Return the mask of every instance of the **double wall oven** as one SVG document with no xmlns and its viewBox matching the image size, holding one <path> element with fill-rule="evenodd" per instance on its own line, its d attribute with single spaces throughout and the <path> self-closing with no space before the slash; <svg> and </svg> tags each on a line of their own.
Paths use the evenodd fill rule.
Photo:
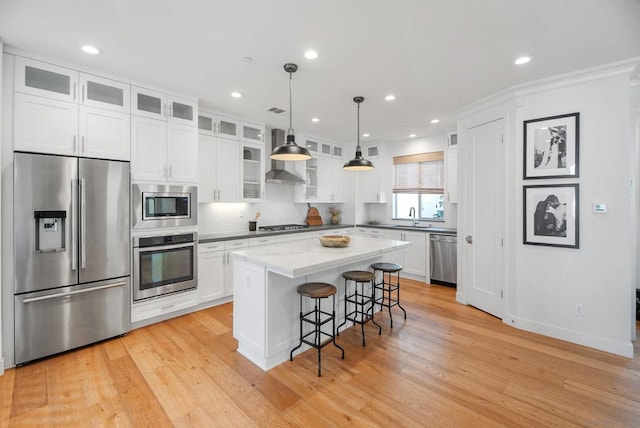
<svg viewBox="0 0 640 428">
<path fill-rule="evenodd" d="M 193 186 L 134 184 L 132 188 L 133 259 L 133 298 L 134 302 L 197 288 L 197 188 Z"/>
</svg>

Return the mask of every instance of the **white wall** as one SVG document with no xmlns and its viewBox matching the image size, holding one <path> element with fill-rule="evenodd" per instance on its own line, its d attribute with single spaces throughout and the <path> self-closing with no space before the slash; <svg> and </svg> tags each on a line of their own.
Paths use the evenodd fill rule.
<svg viewBox="0 0 640 428">
<path fill-rule="evenodd" d="M 637 192 L 632 192 L 631 183 L 636 174 L 634 139 L 632 133 L 630 73 L 632 67 L 627 63 L 602 67 L 535 83 L 509 91 L 508 97 L 501 93 L 503 117 L 506 121 L 505 150 L 507 216 L 505 263 L 504 271 L 506 300 L 504 321 L 516 327 L 626 356 L 632 358 L 633 314 L 630 299 L 636 282 L 635 240 L 635 225 Z M 580 177 L 576 179 L 523 180 L 523 120 L 580 112 L 580 138 L 579 147 Z M 580 183 L 579 206 L 579 249 L 524 245 L 522 236 L 523 224 L 522 185 L 534 184 L 576 183 Z M 469 123 L 476 117 L 486 121 L 487 105 L 478 104 L 462 122 Z M 593 214 L 593 206 L 597 202 L 607 204 L 607 214 Z M 584 305 L 584 316 L 576 316 L 577 303 Z M 465 170 L 459 170 L 459 180 L 465 180 Z M 459 203 L 459 210 L 464 210 L 466 200 Z"/>
</svg>

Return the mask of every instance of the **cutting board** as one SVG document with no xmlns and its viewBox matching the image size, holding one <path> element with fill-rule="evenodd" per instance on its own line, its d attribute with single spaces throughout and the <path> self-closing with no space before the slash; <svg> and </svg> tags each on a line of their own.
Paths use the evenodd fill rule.
<svg viewBox="0 0 640 428">
<path fill-rule="evenodd" d="M 308 212 L 307 214 L 306 223 L 310 226 L 314 226 L 323 225 L 323 222 L 321 217 L 318 212 L 317 208 L 309 206 Z"/>
</svg>

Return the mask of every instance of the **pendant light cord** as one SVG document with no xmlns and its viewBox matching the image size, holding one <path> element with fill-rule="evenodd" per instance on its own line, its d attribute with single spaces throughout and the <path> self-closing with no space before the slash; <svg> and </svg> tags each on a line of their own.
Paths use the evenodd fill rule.
<svg viewBox="0 0 640 428">
<path fill-rule="evenodd" d="M 292 72 L 289 72 L 290 79 L 289 90 L 289 127 L 288 132 L 289 136 L 294 134 L 292 126 Z"/>
</svg>

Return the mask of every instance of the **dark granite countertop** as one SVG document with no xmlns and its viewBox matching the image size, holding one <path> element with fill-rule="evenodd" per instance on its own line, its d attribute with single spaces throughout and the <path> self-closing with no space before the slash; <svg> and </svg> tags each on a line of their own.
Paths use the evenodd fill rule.
<svg viewBox="0 0 640 428">
<path fill-rule="evenodd" d="M 198 243 L 204 243 L 220 241 L 226 241 L 236 239 L 242 239 L 289 234 L 296 233 L 302 233 L 344 228 L 353 227 L 353 225 L 340 224 L 338 225 L 333 225 L 311 226 L 307 228 L 294 230 L 264 231 L 242 231 L 228 232 L 209 234 L 198 234 Z"/>
<path fill-rule="evenodd" d="M 358 224 L 357 227 L 372 228 L 385 229 L 396 230 L 415 231 L 419 231 L 427 233 L 436 233 L 456 235 L 458 230 L 454 228 L 449 228 L 430 226 L 419 226 L 415 227 L 410 225 L 388 224 Z"/>
</svg>

